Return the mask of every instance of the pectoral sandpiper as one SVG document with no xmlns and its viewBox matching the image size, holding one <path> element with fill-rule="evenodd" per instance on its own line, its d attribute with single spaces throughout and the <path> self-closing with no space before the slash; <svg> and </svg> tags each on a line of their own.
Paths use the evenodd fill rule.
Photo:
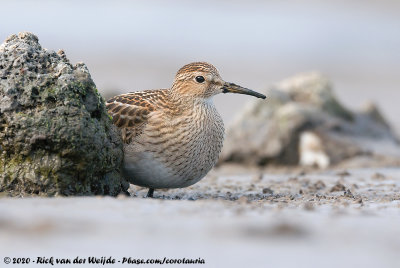
<svg viewBox="0 0 400 268">
<path fill-rule="evenodd" d="M 114 124 L 121 130 L 124 147 L 124 158 L 123 173 L 132 184 L 149 188 L 147 196 L 152 197 L 155 188 L 180 188 L 189 186 L 197 182 L 205 176 L 216 163 L 224 141 L 224 127 L 223 122 L 212 101 L 213 96 L 220 93 L 235 93 L 251 95 L 259 98 L 266 99 L 264 95 L 243 87 L 222 80 L 217 69 L 211 64 L 203 62 L 194 62 L 184 66 L 177 72 L 171 88 L 167 89 L 148 90 L 124 94 L 116 96 L 107 101 L 108 112 L 112 115 Z"/>
</svg>

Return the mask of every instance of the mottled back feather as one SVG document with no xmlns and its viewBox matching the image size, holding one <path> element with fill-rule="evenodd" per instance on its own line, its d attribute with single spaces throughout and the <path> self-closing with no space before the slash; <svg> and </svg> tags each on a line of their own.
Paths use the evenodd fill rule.
<svg viewBox="0 0 400 268">
<path fill-rule="evenodd" d="M 109 113 L 113 117 L 113 122 L 121 131 L 124 143 L 130 143 L 132 139 L 141 134 L 144 127 L 148 123 L 149 114 L 154 111 L 161 108 L 165 108 L 167 104 L 167 89 L 162 89 L 158 90 L 149 90 L 124 94 L 113 97 L 107 101 L 106 106 Z"/>
</svg>

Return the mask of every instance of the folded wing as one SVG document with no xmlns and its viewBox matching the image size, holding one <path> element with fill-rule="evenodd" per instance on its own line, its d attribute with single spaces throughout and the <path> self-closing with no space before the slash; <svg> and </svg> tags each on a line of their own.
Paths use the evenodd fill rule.
<svg viewBox="0 0 400 268">
<path fill-rule="evenodd" d="M 113 118 L 113 123 L 121 130 L 122 136 L 124 143 L 130 143 L 134 138 L 142 133 L 142 131 L 148 120 L 148 117 L 151 112 L 155 110 L 155 106 L 150 98 L 146 97 L 149 94 L 143 94 L 143 92 L 135 92 L 131 93 L 115 96 L 107 101 L 106 105 L 108 112 Z"/>
</svg>

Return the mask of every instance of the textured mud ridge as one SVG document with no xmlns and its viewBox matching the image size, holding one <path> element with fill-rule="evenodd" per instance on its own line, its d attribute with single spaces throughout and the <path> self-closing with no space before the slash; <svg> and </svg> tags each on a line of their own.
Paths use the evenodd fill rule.
<svg viewBox="0 0 400 268">
<path fill-rule="evenodd" d="M 0 191 L 15 195 L 33 194 L 46 195 L 72 195 L 103 194 L 116 195 L 128 186 L 123 180 L 120 174 L 120 167 L 123 157 L 122 144 L 118 133 L 113 126 L 105 108 L 104 101 L 98 92 L 86 66 L 82 63 L 71 65 L 62 50 L 57 53 L 41 48 L 36 36 L 30 33 L 22 33 L 9 37 L 0 47 Z"/>
</svg>

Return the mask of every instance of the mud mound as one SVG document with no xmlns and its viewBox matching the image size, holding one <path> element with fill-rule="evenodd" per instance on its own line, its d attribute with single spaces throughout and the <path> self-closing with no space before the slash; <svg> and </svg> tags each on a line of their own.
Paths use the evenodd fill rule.
<svg viewBox="0 0 400 268">
<path fill-rule="evenodd" d="M 0 191 L 5 191 L 13 195 L 35 194 L 46 195 L 82 195 L 101 194 L 116 195 L 128 186 L 123 180 L 120 174 L 120 167 L 123 157 L 122 144 L 118 133 L 114 128 L 106 111 L 104 101 L 98 92 L 86 66 L 82 63 L 71 65 L 62 50 L 57 53 L 41 48 L 36 35 L 27 32 L 10 36 L 0 47 Z"/>
<path fill-rule="evenodd" d="M 387 122 L 374 105 L 370 104 L 362 111 L 354 112 L 343 106 L 335 96 L 329 81 L 318 73 L 313 72 L 299 75 L 288 79 L 271 88 L 267 93 L 268 97 L 267 101 L 256 100 L 251 102 L 239 113 L 232 125 L 228 128 L 227 135 L 220 162 L 232 162 L 256 165 L 276 164 L 281 165 L 297 165 L 316 166 L 324 168 L 353 160 L 352 166 L 361 166 L 366 163 L 400 164 L 400 150 L 399 141 Z M 363 161 L 355 160 L 363 157 Z"/>
</svg>

